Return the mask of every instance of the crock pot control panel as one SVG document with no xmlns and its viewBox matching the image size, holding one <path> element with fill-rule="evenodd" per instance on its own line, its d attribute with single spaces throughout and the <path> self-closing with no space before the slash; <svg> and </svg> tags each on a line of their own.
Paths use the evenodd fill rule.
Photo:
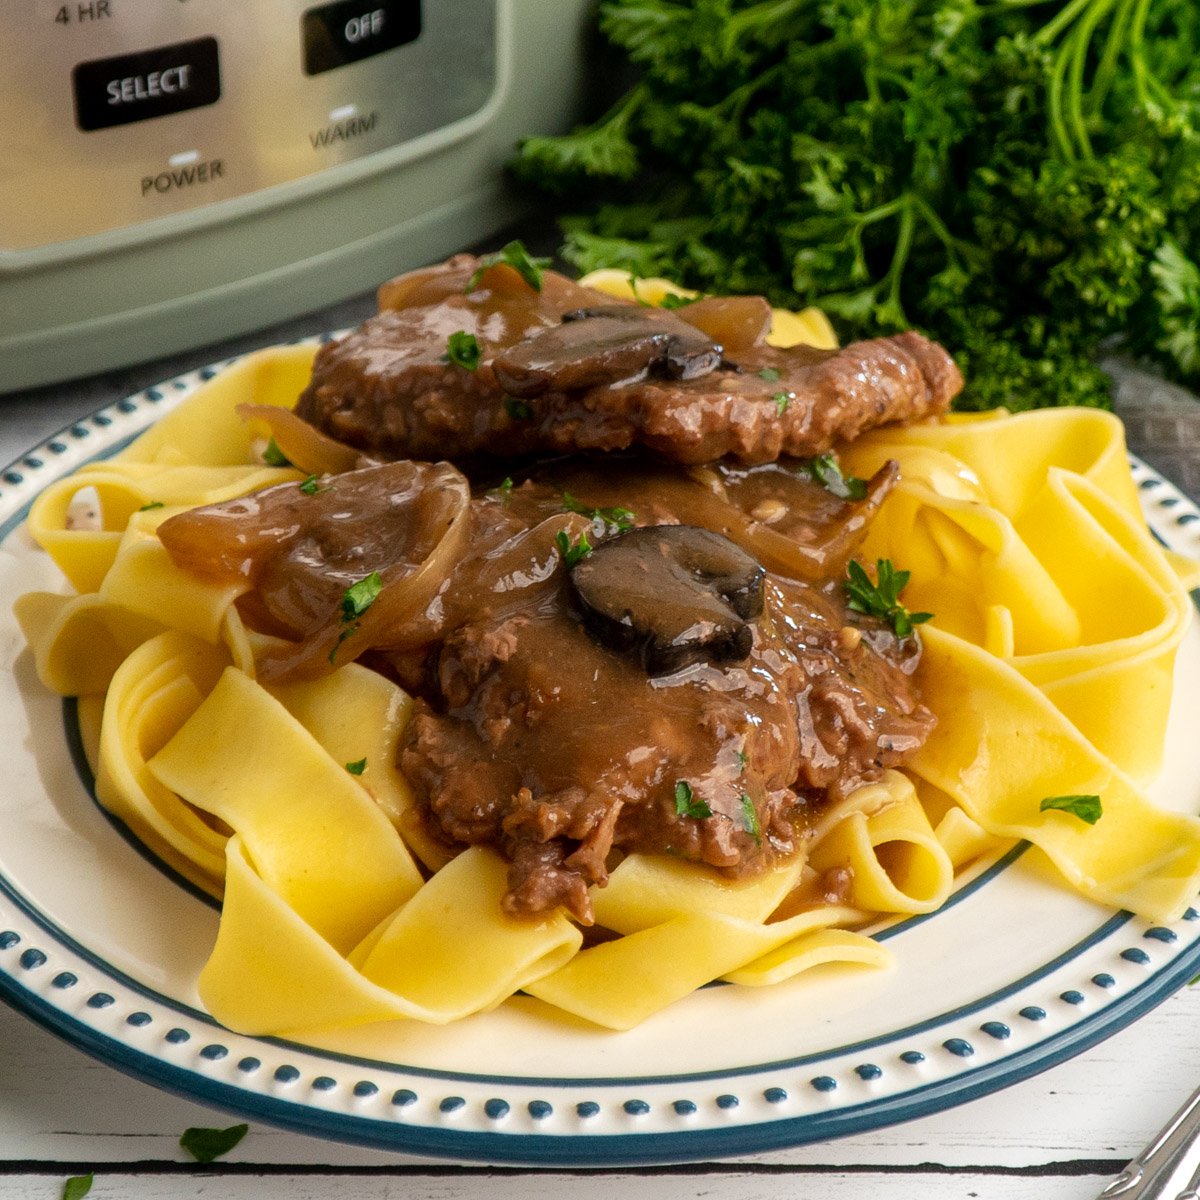
<svg viewBox="0 0 1200 1200">
<path fill-rule="evenodd" d="M 389 150 L 470 117 L 486 106 L 497 85 L 497 0 L 338 0 L 317 4 L 288 0 L 36 0 L 0 7 L 5 59 L 18 70 L 0 78 L 0 101 L 6 114 L 0 180 L 0 252 L 30 251 L 130 227 L 320 174 L 348 162 Z"/>
</svg>

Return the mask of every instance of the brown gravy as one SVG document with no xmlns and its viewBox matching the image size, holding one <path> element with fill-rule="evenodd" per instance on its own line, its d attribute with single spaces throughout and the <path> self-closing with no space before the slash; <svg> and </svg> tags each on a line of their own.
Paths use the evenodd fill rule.
<svg viewBox="0 0 1200 1200">
<path fill-rule="evenodd" d="M 266 677 L 314 676 L 356 656 L 395 677 L 418 698 L 400 756 L 429 828 L 452 851 L 470 844 L 496 845 L 511 862 L 508 911 L 539 914 L 560 904 L 589 923 L 588 885 L 604 883 L 614 851 L 669 853 L 738 875 L 796 851 L 812 807 L 872 779 L 919 747 L 934 724 L 911 682 L 920 644 L 847 609 L 842 590 L 846 563 L 895 477 L 882 471 L 861 501 L 839 500 L 793 463 L 746 469 L 678 467 L 631 460 L 581 460 L 545 464 L 522 483 L 466 493 L 466 480 L 452 466 L 396 463 L 319 479 L 321 491 L 309 496 L 292 483 L 173 518 L 159 527 L 164 545 L 181 566 L 211 576 L 249 579 L 255 585 L 240 604 L 250 625 L 288 638 L 287 650 L 262 664 Z M 689 524 L 722 533 L 768 568 L 749 657 L 740 663 L 695 663 L 671 675 L 650 678 L 637 661 L 601 645 L 586 631 L 570 591 L 562 545 L 614 537 L 627 525 Z M 377 570 L 382 588 L 366 613 L 350 622 L 341 605 L 347 586 Z"/>
</svg>

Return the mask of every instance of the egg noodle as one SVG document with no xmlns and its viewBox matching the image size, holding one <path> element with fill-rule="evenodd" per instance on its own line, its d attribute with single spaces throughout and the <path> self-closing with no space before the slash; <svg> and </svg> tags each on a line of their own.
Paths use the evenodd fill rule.
<svg viewBox="0 0 1200 1200">
<path fill-rule="evenodd" d="M 475 846 L 451 858 L 422 831 L 396 752 L 412 702 L 392 681 L 353 663 L 314 681 L 263 686 L 254 666 L 274 641 L 245 629 L 234 604 L 243 587 L 205 582 L 173 565 L 155 530 L 175 513 L 304 477 L 295 468 L 263 466 L 253 448 L 262 428 L 236 414 L 238 404 L 290 407 L 310 375 L 312 345 L 254 353 L 226 369 L 114 458 L 88 465 L 42 492 L 29 515 L 29 530 L 77 594 L 27 593 L 15 609 L 45 686 L 74 697 L 99 801 L 174 870 L 223 902 L 217 942 L 198 982 L 202 1001 L 221 1023 L 246 1034 L 287 1034 L 405 1017 L 440 1024 L 494 1007 L 518 990 L 603 1027 L 627 1029 L 714 978 L 750 986 L 774 984 L 820 964 L 885 966 L 891 952 L 857 930 L 880 917 L 933 912 L 948 900 L 958 871 L 1027 838 L 1080 893 L 1158 921 L 1177 918 L 1200 889 L 1200 819 L 1155 809 L 1140 790 L 1161 762 L 1175 652 L 1191 615 L 1187 589 L 1200 581 L 1196 565 L 1160 549 L 1143 525 L 1118 420 L 1102 411 L 1068 409 L 968 418 L 873 432 L 842 451 L 843 466 L 863 477 L 896 458 L 903 478 L 871 528 L 862 558 L 889 558 L 912 573 L 905 604 L 937 614 L 921 631 L 920 692 L 940 722 L 903 773 L 891 771 L 824 813 L 801 854 L 748 880 L 728 881 L 709 868 L 664 856 L 629 854 L 593 894 L 596 923 L 617 936 L 582 950 L 582 931 L 562 912 L 530 920 L 502 913 L 508 866 L 493 850 Z M 821 313 L 776 313 L 775 344 L 835 344 Z M 849 868 L 845 903 L 814 906 L 801 884 L 835 868 Z M 1102 817 L 1094 824 L 1040 802 L 1081 793 L 1101 797 Z M 634 294 L 630 276 L 606 271 L 583 281 L 624 297 Z M 103 525 L 80 529 L 70 516 L 86 488 Z M 637 280 L 637 297 L 653 303 L 682 288 L 657 280 Z"/>
</svg>

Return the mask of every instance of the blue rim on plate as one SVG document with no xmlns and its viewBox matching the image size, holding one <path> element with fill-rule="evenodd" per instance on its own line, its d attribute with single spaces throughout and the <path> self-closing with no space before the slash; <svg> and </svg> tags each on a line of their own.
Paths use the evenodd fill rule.
<svg viewBox="0 0 1200 1200">
<path fill-rule="evenodd" d="M 924 1020 L 820 1050 L 719 1069 L 602 1075 L 477 1074 L 319 1049 L 276 1038 L 249 1038 L 226 1031 L 192 1004 L 139 982 L 56 923 L 35 898 L 0 870 L 0 996 L 44 1027 L 123 1072 L 192 1099 L 297 1131 L 374 1147 L 450 1159 L 557 1166 L 642 1165 L 750 1154 L 868 1130 L 930 1114 L 1007 1086 L 1072 1057 L 1136 1020 L 1200 972 L 1200 914 L 1193 909 L 1172 926 L 1154 925 L 1123 913 L 1110 915 L 1030 972 Z M 65 428 L 0 472 L 0 541 L 8 542 L 40 487 L 100 454 L 109 454 L 228 363 L 220 363 L 146 389 Z M 1200 555 L 1200 510 L 1154 471 L 1134 460 L 1134 472 L 1156 534 L 1176 547 Z M 1019 847 L 956 894 L 963 900 L 1008 871 L 1020 854 Z M 895 937 L 938 917 L 934 914 L 895 925 L 882 936 Z"/>
</svg>

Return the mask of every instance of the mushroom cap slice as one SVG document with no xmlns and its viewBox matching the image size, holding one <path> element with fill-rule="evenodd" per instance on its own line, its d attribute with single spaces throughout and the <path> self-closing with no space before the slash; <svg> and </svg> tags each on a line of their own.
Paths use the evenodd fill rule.
<svg viewBox="0 0 1200 1200">
<path fill-rule="evenodd" d="M 653 374 L 672 379 L 692 379 L 715 370 L 721 361 L 722 347 L 701 330 L 667 311 L 620 304 L 577 309 L 564 313 L 561 324 L 537 332 L 497 355 L 491 364 L 497 380 L 509 395 L 529 399 L 551 392 L 571 391 L 641 379 Z"/>
<path fill-rule="evenodd" d="M 746 660 L 753 646 L 752 620 L 762 613 L 764 568 L 731 540 L 709 530 L 680 524 L 638 528 L 599 544 L 570 570 L 570 582 L 589 634 L 602 645 L 619 652 L 636 654 L 649 675 L 668 674 L 700 661 L 727 663 Z"/>
</svg>

